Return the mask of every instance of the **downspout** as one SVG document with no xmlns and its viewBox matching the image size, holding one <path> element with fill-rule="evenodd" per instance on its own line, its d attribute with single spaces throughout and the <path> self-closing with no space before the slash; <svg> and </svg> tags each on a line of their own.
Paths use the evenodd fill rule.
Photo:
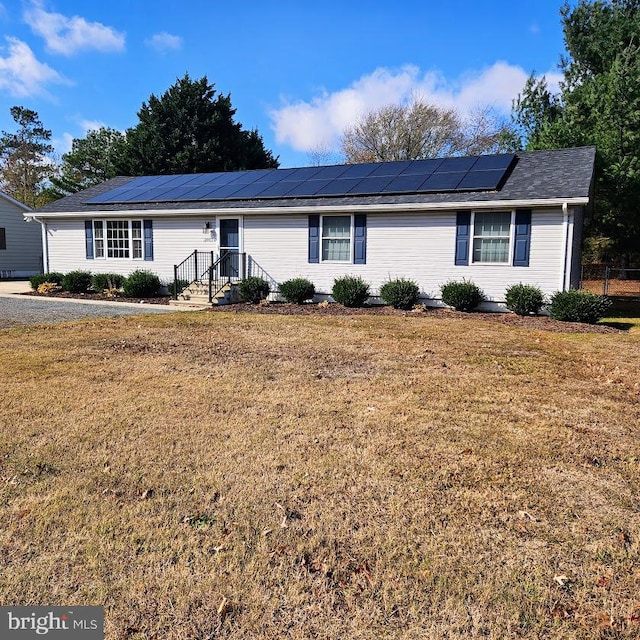
<svg viewBox="0 0 640 640">
<path fill-rule="evenodd" d="M 562 280 L 560 290 L 565 291 L 570 288 L 570 281 L 568 284 L 567 280 L 570 276 L 570 269 L 573 244 L 573 226 L 571 221 L 567 202 L 562 204 L 563 218 L 563 234 L 564 238 L 563 265 L 563 269 Z"/>
<path fill-rule="evenodd" d="M 43 270 L 44 274 L 49 273 L 49 264 L 48 243 L 47 230 L 45 221 L 37 218 L 38 217 L 31 215 L 29 218 L 41 224 L 42 237 L 43 259 Z"/>
</svg>

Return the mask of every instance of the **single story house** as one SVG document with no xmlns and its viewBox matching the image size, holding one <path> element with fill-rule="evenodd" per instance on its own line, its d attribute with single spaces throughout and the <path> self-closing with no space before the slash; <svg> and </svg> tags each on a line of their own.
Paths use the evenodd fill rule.
<svg viewBox="0 0 640 640">
<path fill-rule="evenodd" d="M 0 278 L 22 278 L 41 273 L 43 269 L 41 227 L 36 224 L 28 224 L 23 216 L 32 209 L 0 190 Z"/>
<path fill-rule="evenodd" d="M 42 225 L 46 270 L 65 272 L 76 269 L 126 274 L 137 268 L 150 269 L 167 282 L 206 278 L 206 270 L 214 263 L 218 274 L 238 278 L 256 274 L 269 280 L 275 290 L 280 282 L 299 276 L 311 280 L 320 294 L 330 294 L 334 278 L 348 274 L 362 276 L 375 294 L 384 282 L 401 276 L 418 282 L 423 300 L 437 304 L 442 283 L 469 278 L 482 288 L 488 300 L 500 304 L 509 285 L 517 283 L 536 285 L 546 294 L 578 286 L 580 274 L 580 248 L 584 216 L 592 206 L 595 151 L 594 147 L 423 160 L 166 176 L 118 177 L 25 214 Z M 219 263 L 220 256 L 234 256 L 233 262 Z M 184 272 L 195 254 L 196 265 Z"/>
</svg>

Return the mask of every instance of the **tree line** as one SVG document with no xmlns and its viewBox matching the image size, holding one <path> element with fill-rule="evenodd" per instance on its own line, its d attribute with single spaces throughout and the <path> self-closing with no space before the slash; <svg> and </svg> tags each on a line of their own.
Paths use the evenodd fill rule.
<svg viewBox="0 0 640 640">
<path fill-rule="evenodd" d="M 566 1 L 560 11 L 566 49 L 559 62 L 563 78 L 558 93 L 552 92 L 544 76 L 531 75 L 513 104 L 510 121 L 503 120 L 485 108 L 463 118 L 456 110 L 443 108 L 418 98 L 372 110 L 342 133 L 341 162 L 354 163 L 584 146 L 596 145 L 595 211 L 588 223 L 584 250 L 588 260 L 627 263 L 640 261 L 640 0 L 579 0 L 573 7 Z M 278 160 L 265 146 L 257 130 L 246 130 L 236 121 L 230 95 L 220 95 L 205 77 L 194 81 L 187 74 L 159 97 L 152 94 L 138 112 L 138 124 L 123 133 L 105 126 L 73 141 L 71 150 L 57 163 L 51 162 L 51 132 L 44 127 L 36 112 L 17 106 L 10 110 L 18 131 L 0 134 L 0 181 L 5 192 L 34 207 L 116 176 L 205 172 L 278 167 Z M 326 164 L 334 154 L 329 150 L 317 149 L 309 155 L 311 164 Z"/>
</svg>

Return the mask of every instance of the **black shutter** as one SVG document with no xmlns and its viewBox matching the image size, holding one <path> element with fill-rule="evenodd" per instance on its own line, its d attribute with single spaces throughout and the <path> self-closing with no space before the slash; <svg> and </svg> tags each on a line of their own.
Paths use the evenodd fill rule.
<svg viewBox="0 0 640 640">
<path fill-rule="evenodd" d="M 85 235 L 86 255 L 86 259 L 94 260 L 93 235 L 93 222 L 90 220 L 85 220 Z"/>
<path fill-rule="evenodd" d="M 531 210 L 526 209 L 516 210 L 515 217 L 515 242 L 513 260 L 513 266 L 525 267 L 529 267 L 529 261 L 531 238 Z"/>
<path fill-rule="evenodd" d="M 319 215 L 309 215 L 308 226 L 309 233 L 308 234 L 308 263 L 319 263 L 319 251 L 320 247 L 319 228 L 320 224 Z"/>
<path fill-rule="evenodd" d="M 456 240 L 455 261 L 455 265 L 469 265 L 470 232 L 471 212 L 457 212 L 456 227 Z"/>
<path fill-rule="evenodd" d="M 354 216 L 354 264 L 366 264 L 366 214 L 358 214 Z"/>
</svg>

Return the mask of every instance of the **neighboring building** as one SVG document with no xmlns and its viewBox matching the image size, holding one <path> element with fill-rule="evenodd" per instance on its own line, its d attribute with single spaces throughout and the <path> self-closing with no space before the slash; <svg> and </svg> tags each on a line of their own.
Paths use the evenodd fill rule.
<svg viewBox="0 0 640 640">
<path fill-rule="evenodd" d="M 24 215 L 32 210 L 29 207 L 17 201 L 7 194 L 0 191 L 0 278 L 21 278 L 41 273 L 43 268 L 42 253 L 42 241 L 40 225 L 25 220 Z"/>
<path fill-rule="evenodd" d="M 329 294 L 335 277 L 348 274 L 359 275 L 370 283 L 373 293 L 389 278 L 406 277 L 418 282 L 423 299 L 437 301 L 441 284 L 451 280 L 472 279 L 493 303 L 503 301 L 506 287 L 519 282 L 539 286 L 545 294 L 579 285 L 580 249 L 584 213 L 591 207 L 595 148 L 581 148 L 430 160 L 137 178 L 119 177 L 49 204 L 27 216 L 42 222 L 46 269 L 64 272 L 76 269 L 127 274 L 137 268 L 151 269 L 167 282 L 174 279 L 174 267 L 196 251 L 199 271 L 228 251 L 240 254 L 232 270 L 236 276 L 261 275 L 275 284 L 299 275 L 313 281 L 319 294 Z"/>
</svg>

